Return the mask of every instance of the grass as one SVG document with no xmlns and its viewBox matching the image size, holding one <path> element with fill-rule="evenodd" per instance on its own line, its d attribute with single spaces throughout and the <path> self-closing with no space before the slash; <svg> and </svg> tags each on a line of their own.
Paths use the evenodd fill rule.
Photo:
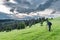
<svg viewBox="0 0 60 40">
<path fill-rule="evenodd" d="M 0 40 L 60 40 L 60 18 L 56 18 L 52 20 L 49 21 L 51 21 L 53 25 L 52 26 L 52 30 L 53 31 L 49 32 L 47 26 L 46 25 L 46 21 L 43 26 L 40 26 L 40 23 L 34 25 L 30 28 L 28 28 L 20 30 L 14 30 L 10 32 L 0 32 Z"/>
</svg>

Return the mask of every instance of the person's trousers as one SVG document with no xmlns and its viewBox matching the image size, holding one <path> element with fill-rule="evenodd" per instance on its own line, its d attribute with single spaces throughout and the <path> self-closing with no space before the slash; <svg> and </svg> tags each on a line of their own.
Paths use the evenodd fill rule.
<svg viewBox="0 0 60 40">
<path fill-rule="evenodd" d="M 49 31 L 51 31 L 51 26 L 49 26 Z"/>
</svg>

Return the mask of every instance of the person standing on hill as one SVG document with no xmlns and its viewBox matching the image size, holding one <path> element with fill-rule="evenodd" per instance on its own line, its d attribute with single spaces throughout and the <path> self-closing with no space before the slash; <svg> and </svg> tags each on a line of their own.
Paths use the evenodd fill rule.
<svg viewBox="0 0 60 40">
<path fill-rule="evenodd" d="M 52 23 L 49 21 L 47 21 L 48 29 L 50 33 L 51 29 Z"/>
</svg>

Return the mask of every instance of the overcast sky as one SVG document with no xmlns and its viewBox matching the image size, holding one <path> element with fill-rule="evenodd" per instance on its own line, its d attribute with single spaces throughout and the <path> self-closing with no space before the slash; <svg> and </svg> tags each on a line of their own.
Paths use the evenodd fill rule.
<svg viewBox="0 0 60 40">
<path fill-rule="evenodd" d="M 18 3 L 20 6 L 22 5 L 24 8 L 26 5 L 24 4 L 24 5 L 22 5 L 23 3 L 21 5 L 19 4 L 20 3 L 20 1 L 22 1 L 22 2 L 26 1 L 29 2 L 31 5 L 30 5 L 30 8 L 34 8 L 34 7 L 37 7 L 38 5 L 43 4 L 47 1 L 49 1 L 49 0 L 15 0 L 15 2 L 12 0 L 9 1 L 13 3 Z M 3 17 L 2 15 L 3 13 L 8 13 L 9 14 L 10 13 L 10 9 L 6 6 L 5 5 L 1 5 L 2 3 L 7 2 L 5 0 L 0 0 L 0 12 L 1 12 L 1 15 L 0 16 Z M 60 10 L 60 5 L 59 4 L 60 4 L 60 1 L 53 3 L 53 5 L 51 5 L 52 10 L 54 8 L 54 9 L 59 9 Z M 49 11 L 46 10 L 46 11 L 42 11 L 44 14 L 45 12 L 47 13 L 51 11 L 48 9 Z M 4 12 L 2 13 L 2 12 Z M 46 8 L 47 9 L 47 8 Z M 4 17 L 5 17 L 5 16 Z"/>
</svg>

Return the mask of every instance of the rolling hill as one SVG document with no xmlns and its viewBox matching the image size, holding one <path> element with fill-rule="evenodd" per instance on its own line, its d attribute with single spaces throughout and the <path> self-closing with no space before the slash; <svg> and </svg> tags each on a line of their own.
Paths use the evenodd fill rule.
<svg viewBox="0 0 60 40">
<path fill-rule="evenodd" d="M 30 28 L 27 27 L 27 28 L 20 30 L 14 30 L 10 32 L 0 32 L 0 40 L 60 40 L 60 18 L 56 18 L 52 20 L 49 20 L 53 23 L 52 27 L 52 31 L 50 33 L 48 30 L 46 26 L 46 22 L 45 21 L 44 26 L 40 26 L 40 23 L 34 25 Z"/>
</svg>

